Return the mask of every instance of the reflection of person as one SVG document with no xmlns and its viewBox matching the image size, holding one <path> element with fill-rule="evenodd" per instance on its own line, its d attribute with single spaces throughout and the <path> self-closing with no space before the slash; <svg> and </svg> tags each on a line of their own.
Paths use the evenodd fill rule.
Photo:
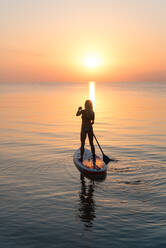
<svg viewBox="0 0 166 248">
<path fill-rule="evenodd" d="M 84 150 L 85 142 L 87 134 L 88 134 L 89 142 L 90 144 L 93 157 L 93 163 L 95 167 L 95 150 L 93 142 L 93 129 L 92 125 L 94 124 L 95 114 L 93 110 L 93 105 L 91 100 L 86 100 L 85 103 L 85 109 L 82 109 L 82 107 L 79 107 L 77 112 L 76 115 L 77 116 L 78 116 L 82 115 L 82 119 L 81 136 L 81 155 L 80 159 L 81 163 L 83 160 Z"/>
<path fill-rule="evenodd" d="M 95 203 L 93 198 L 94 186 L 95 186 L 94 182 L 90 183 L 87 187 L 86 185 L 84 177 L 81 174 L 81 191 L 79 197 L 80 195 L 80 205 L 79 212 L 80 212 L 79 216 L 82 221 L 85 222 L 87 227 L 91 227 L 92 226 L 92 222 L 95 217 Z"/>
</svg>

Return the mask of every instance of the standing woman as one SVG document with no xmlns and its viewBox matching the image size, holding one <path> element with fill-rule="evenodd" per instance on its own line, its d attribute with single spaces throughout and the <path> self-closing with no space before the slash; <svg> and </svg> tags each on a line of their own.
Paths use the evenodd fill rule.
<svg viewBox="0 0 166 248">
<path fill-rule="evenodd" d="M 92 125 L 94 124 L 95 114 L 93 110 L 93 105 L 91 100 L 86 100 L 85 103 L 85 109 L 82 109 L 82 107 L 79 107 L 77 112 L 76 115 L 77 116 L 78 116 L 82 115 L 82 119 L 81 136 L 80 134 L 81 142 L 81 155 L 80 160 L 82 163 L 83 159 L 84 151 L 85 142 L 87 134 L 88 134 L 89 141 L 91 148 L 93 159 L 93 165 L 95 165 L 95 150 L 93 142 L 93 129 Z"/>
</svg>

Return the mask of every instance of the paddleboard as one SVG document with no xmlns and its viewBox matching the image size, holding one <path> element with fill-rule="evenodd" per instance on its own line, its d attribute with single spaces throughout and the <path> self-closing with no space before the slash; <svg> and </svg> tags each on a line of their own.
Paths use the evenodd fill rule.
<svg viewBox="0 0 166 248">
<path fill-rule="evenodd" d="M 106 176 L 107 168 L 106 164 L 103 161 L 99 156 L 96 156 L 96 161 L 94 166 L 93 161 L 91 150 L 85 149 L 83 158 L 83 162 L 82 162 L 79 160 L 80 156 L 80 149 L 77 149 L 74 154 L 73 160 L 78 170 L 84 175 L 92 179 L 101 179 L 105 177 Z"/>
</svg>

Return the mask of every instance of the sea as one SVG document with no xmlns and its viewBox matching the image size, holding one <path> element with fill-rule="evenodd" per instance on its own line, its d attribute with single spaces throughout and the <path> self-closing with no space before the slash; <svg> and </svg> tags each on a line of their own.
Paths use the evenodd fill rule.
<svg viewBox="0 0 166 248">
<path fill-rule="evenodd" d="M 166 248 L 166 83 L 149 82 L 111 83 L 88 82 L 80 83 L 64 83 L 0 83 L 0 247 L 5 248 L 120 248 Z M 105 180 L 97 181 L 80 177 L 80 173 L 73 162 L 73 154 L 80 146 L 80 138 L 81 118 L 76 116 L 76 112 L 79 106 L 84 107 L 85 100 L 90 98 L 93 102 L 95 114 L 94 132 L 103 150 L 104 154 L 115 160 L 107 164 L 107 174 Z M 102 155 L 94 140 L 97 155 Z M 89 148 L 89 143 L 86 139 L 86 148 Z"/>
</svg>

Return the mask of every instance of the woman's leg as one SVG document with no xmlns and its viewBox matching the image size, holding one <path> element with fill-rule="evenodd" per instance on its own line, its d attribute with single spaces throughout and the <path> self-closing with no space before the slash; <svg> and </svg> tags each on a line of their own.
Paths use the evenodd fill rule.
<svg viewBox="0 0 166 248">
<path fill-rule="evenodd" d="M 96 157 L 95 154 L 95 148 L 93 142 L 93 129 L 91 129 L 88 133 L 89 141 L 91 148 L 92 155 L 93 157 L 94 162 Z"/>
<path fill-rule="evenodd" d="M 81 158 L 80 156 L 81 163 L 83 161 L 84 149 L 86 137 L 87 134 L 85 130 L 83 128 L 81 131 L 81 138 L 80 136 L 81 140 Z"/>
</svg>

